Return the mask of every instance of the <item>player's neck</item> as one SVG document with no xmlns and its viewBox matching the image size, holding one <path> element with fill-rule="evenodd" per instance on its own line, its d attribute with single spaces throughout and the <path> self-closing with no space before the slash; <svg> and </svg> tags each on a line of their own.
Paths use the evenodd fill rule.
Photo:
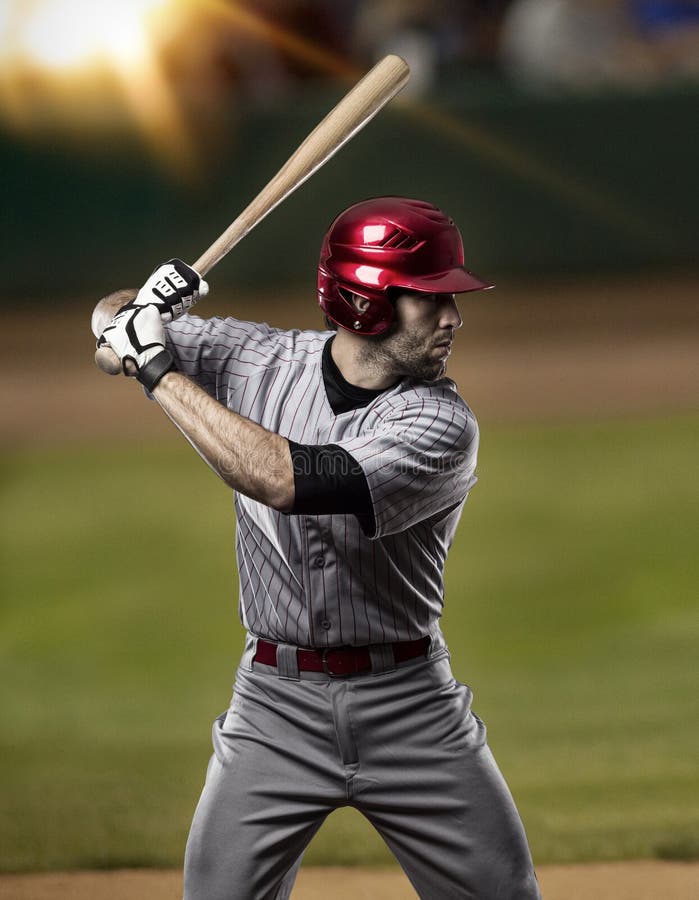
<svg viewBox="0 0 699 900">
<path fill-rule="evenodd" d="M 331 354 L 335 364 L 346 381 L 357 387 L 374 390 L 385 390 L 397 382 L 398 376 L 391 371 L 387 371 L 378 365 L 367 365 L 365 354 L 362 352 L 366 338 L 351 333 L 339 328 L 331 346 Z"/>
</svg>

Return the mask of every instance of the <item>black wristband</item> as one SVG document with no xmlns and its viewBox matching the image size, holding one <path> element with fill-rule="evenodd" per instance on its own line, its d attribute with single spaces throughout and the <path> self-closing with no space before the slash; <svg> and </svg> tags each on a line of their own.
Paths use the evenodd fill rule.
<svg viewBox="0 0 699 900">
<path fill-rule="evenodd" d="M 144 366 L 139 369 L 135 377 L 139 382 L 145 386 L 148 391 L 152 391 L 161 379 L 166 373 L 174 368 L 174 358 L 168 349 L 164 349 L 159 353 Z"/>
</svg>

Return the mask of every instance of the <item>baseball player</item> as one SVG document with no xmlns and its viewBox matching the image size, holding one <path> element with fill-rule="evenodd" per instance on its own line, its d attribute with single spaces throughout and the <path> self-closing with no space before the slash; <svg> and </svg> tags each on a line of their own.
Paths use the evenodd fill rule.
<svg viewBox="0 0 699 900">
<path fill-rule="evenodd" d="M 461 235 L 452 220 L 428 202 L 386 196 L 355 204 L 336 218 L 324 237 L 318 270 L 318 297 L 329 329 L 321 331 L 287 331 L 231 318 L 201 319 L 185 312 L 209 289 L 193 269 L 176 260 L 158 268 L 134 299 L 118 311 L 102 335 L 204 458 L 235 493 L 240 615 L 248 636 L 228 710 L 214 721 L 212 755 L 185 854 L 185 900 L 259 900 L 288 897 L 304 850 L 328 814 L 343 805 L 356 808 L 377 828 L 422 899 L 532 900 L 540 896 L 524 831 L 515 804 L 487 746 L 485 726 L 471 710 L 471 690 L 453 678 L 441 625 L 444 565 L 466 497 L 474 484 L 478 438 L 477 420 L 445 373 L 454 336 L 462 321 L 454 295 L 492 286 L 465 269 Z M 120 300 L 101 301 L 115 313 Z"/>
</svg>

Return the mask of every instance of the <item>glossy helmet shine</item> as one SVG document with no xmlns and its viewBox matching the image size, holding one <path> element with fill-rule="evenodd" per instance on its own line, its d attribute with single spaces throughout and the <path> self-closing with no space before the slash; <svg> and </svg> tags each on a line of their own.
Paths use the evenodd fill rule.
<svg viewBox="0 0 699 900">
<path fill-rule="evenodd" d="M 400 197 L 379 197 L 355 204 L 339 215 L 330 226 L 323 240 L 318 270 L 318 297 L 320 306 L 329 318 L 343 328 L 362 335 L 377 335 L 386 331 L 395 319 L 395 309 L 389 293 L 395 288 L 428 293 L 457 293 L 487 289 L 493 286 L 464 268 L 464 251 L 460 233 L 453 221 L 431 203 Z M 371 301 L 361 314 L 351 302 L 351 294 L 356 294 Z"/>
</svg>

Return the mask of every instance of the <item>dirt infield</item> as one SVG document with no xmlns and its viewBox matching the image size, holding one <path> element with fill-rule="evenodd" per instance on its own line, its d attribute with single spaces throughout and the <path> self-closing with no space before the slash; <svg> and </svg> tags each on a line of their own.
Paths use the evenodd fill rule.
<svg viewBox="0 0 699 900">
<path fill-rule="evenodd" d="M 696 409 L 698 391 L 699 277 L 686 276 L 550 282 L 540 285 L 502 284 L 494 293 L 467 295 L 460 302 L 464 323 L 449 364 L 449 372 L 482 422 L 590 419 L 615 416 L 660 415 Z M 4 315 L 2 333 L 3 352 L 0 356 L 0 406 L 2 418 L 0 441 L 6 446 L 29 446 L 80 441 L 175 439 L 175 431 L 154 406 L 145 403 L 135 385 L 99 374 L 92 361 L 94 342 L 88 329 L 92 300 L 81 303 L 15 307 Z M 213 296 L 200 308 L 203 315 L 235 315 L 244 319 L 263 319 L 278 327 L 320 327 L 320 314 L 311 297 L 307 302 L 299 297 L 230 300 Z"/>
<path fill-rule="evenodd" d="M 544 900 L 687 900 L 699 896 L 699 863 L 638 861 L 631 862 L 544 866 L 538 870 Z M 182 896 L 182 880 L 180 871 L 123 870 L 112 872 L 53 873 L 33 875 L 12 875 L 0 877 L 0 900 L 134 900 L 141 897 L 150 900 L 176 900 Z M 396 869 L 308 868 L 300 872 L 292 900 L 371 900 L 409 900 L 416 897 L 402 872 Z"/>
</svg>

